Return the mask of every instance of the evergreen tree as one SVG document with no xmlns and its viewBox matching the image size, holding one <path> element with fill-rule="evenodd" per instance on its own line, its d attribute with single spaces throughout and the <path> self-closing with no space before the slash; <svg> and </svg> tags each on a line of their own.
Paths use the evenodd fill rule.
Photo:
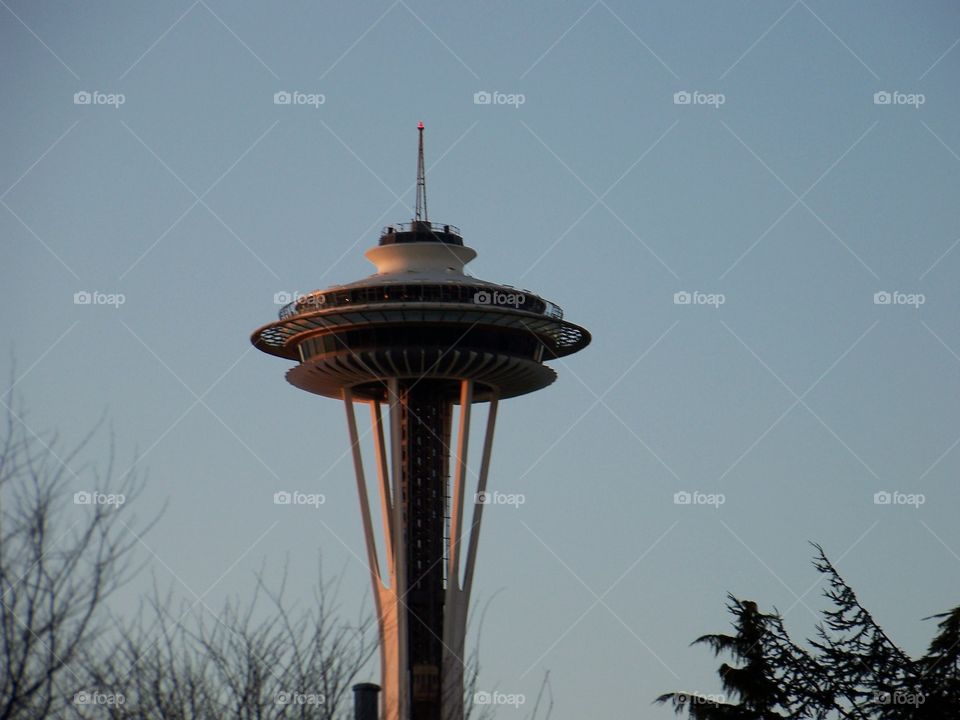
<svg viewBox="0 0 960 720">
<path fill-rule="evenodd" d="M 916 707 L 914 701 L 920 692 L 919 683 L 920 675 L 914 661 L 895 645 L 866 609 L 862 606 L 853 590 L 843 579 L 818 545 L 813 545 L 818 552 L 813 565 L 827 577 L 828 585 L 823 595 L 833 604 L 832 609 L 823 611 L 824 622 L 817 626 L 817 640 L 812 641 L 825 682 L 842 717 L 859 718 L 883 718 L 887 720 L 906 720 L 913 717 Z"/>
<path fill-rule="evenodd" d="M 960 708 L 960 605 L 952 610 L 926 619 L 939 619 L 938 632 L 932 641 L 926 654 L 919 662 L 921 677 L 922 704 L 918 705 L 917 720 L 931 720 L 949 717 L 956 717 Z"/>
<path fill-rule="evenodd" d="M 723 663 L 718 670 L 727 697 L 678 692 L 663 694 L 655 702 L 671 704 L 677 715 L 686 713 L 691 720 L 774 720 L 782 718 L 820 720 L 944 720 L 960 718 L 960 606 L 932 618 L 939 621 L 937 633 L 924 656 L 916 661 L 897 646 L 867 611 L 819 546 L 815 545 L 817 552 L 813 565 L 828 579 L 824 595 L 831 603 L 816 631 L 816 639 L 808 641 L 812 652 L 795 644 L 786 632 L 779 613 L 762 614 L 755 603 L 728 596 L 728 609 L 734 617 L 735 634 L 704 635 L 692 643 L 708 645 L 716 655 L 727 654 L 739 663 L 736 667 Z"/>
<path fill-rule="evenodd" d="M 728 609 L 734 617 L 735 635 L 711 634 L 696 639 L 692 645 L 703 644 L 709 646 L 716 656 L 726 654 L 741 665 L 733 666 L 723 663 L 718 670 L 724 691 L 737 702 L 725 702 L 724 698 L 693 693 L 667 693 L 656 699 L 659 703 L 671 703 L 678 715 L 687 712 L 691 720 L 771 720 L 790 717 L 777 712 L 777 708 L 785 709 L 789 702 L 782 688 L 785 672 L 772 661 L 780 654 L 775 649 L 775 632 L 779 626 L 779 617 L 759 613 L 756 603 L 728 595 Z"/>
</svg>

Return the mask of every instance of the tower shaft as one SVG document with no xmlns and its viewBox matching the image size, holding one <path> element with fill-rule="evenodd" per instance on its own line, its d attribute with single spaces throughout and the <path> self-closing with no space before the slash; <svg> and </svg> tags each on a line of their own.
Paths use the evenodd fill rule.
<svg viewBox="0 0 960 720">
<path fill-rule="evenodd" d="M 385 573 L 381 574 L 354 406 L 355 396 L 350 388 L 343 389 L 369 567 L 374 590 L 381 641 L 381 664 L 384 720 L 462 720 L 464 713 L 464 687 L 466 618 L 477 553 L 483 504 L 475 505 L 469 526 L 464 524 L 464 508 L 474 493 L 467 491 L 467 452 L 474 393 L 473 381 L 463 379 L 454 385 L 459 402 L 459 420 L 454 439 L 452 423 L 454 401 L 449 380 L 388 378 L 386 398 L 369 400 L 384 534 Z M 476 487 L 479 497 L 486 489 L 498 402 L 496 395 L 490 398 Z M 390 408 L 384 415 L 381 404 Z"/>
<path fill-rule="evenodd" d="M 411 716 L 420 720 L 440 720 L 444 611 L 445 574 L 449 465 L 449 442 L 452 405 L 434 382 L 401 383 L 399 402 L 401 430 L 401 491 L 403 499 L 403 528 L 406 560 L 406 596 L 404 602 L 407 618 Z"/>
</svg>

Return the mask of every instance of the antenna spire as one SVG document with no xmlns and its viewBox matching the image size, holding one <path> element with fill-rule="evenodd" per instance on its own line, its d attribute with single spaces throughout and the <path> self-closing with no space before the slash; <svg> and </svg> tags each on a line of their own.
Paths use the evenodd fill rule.
<svg viewBox="0 0 960 720">
<path fill-rule="evenodd" d="M 418 157 L 416 198 L 415 221 L 428 221 L 427 201 L 426 194 L 424 160 L 424 142 L 423 138 L 424 126 L 423 122 L 418 123 L 419 140 Z"/>
</svg>

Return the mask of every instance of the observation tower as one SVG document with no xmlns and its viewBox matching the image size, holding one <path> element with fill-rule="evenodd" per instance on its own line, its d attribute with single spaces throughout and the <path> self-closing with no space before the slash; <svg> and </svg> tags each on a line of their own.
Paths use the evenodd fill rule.
<svg viewBox="0 0 960 720">
<path fill-rule="evenodd" d="M 464 653 L 467 612 L 473 581 L 498 405 L 501 400 L 540 390 L 555 381 L 556 373 L 543 363 L 575 353 L 591 342 L 586 329 L 566 321 L 558 306 L 530 292 L 468 276 L 463 267 L 476 256 L 455 226 L 430 222 L 427 213 L 422 122 L 419 124 L 416 212 L 411 222 L 385 227 L 377 245 L 364 254 L 376 267 L 376 273 L 362 280 L 304 294 L 280 310 L 279 319 L 253 332 L 252 343 L 261 351 L 298 363 L 286 373 L 287 381 L 300 389 L 344 402 L 352 450 L 365 542 L 379 625 L 382 691 L 381 717 L 385 720 L 462 720 L 464 713 Z M 380 563 L 355 412 L 357 402 L 369 405 L 374 460 L 378 482 L 382 531 L 383 573 Z M 467 457 L 473 404 L 489 403 L 474 493 L 468 491 Z M 466 504 L 473 506 L 470 524 L 464 524 Z"/>
</svg>

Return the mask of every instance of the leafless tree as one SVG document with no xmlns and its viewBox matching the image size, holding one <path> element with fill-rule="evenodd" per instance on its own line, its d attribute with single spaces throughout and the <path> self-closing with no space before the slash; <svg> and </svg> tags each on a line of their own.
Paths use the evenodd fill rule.
<svg viewBox="0 0 960 720">
<path fill-rule="evenodd" d="M 0 720 L 102 720 L 344 720 L 351 716 L 350 687 L 370 665 L 377 648 L 376 627 L 370 612 L 361 604 L 348 620 L 337 601 L 342 575 L 328 583 L 320 569 L 314 597 L 299 610 L 288 598 L 286 569 L 274 583 L 259 571 L 250 597 L 226 602 L 216 613 L 201 600 L 187 601 L 174 610 L 171 594 L 154 589 L 132 616 L 116 618 L 106 605 L 110 595 L 136 573 L 134 548 L 155 519 L 143 525 L 131 517 L 131 504 L 144 485 L 133 472 L 115 473 L 113 446 L 103 470 L 95 463 L 81 463 L 103 423 L 68 449 L 56 436 L 35 434 L 22 413 L 0 398 L 7 410 L 0 434 Z M 483 720 L 492 716 L 490 706 L 474 706 L 479 666 L 477 649 L 467 658 L 465 699 L 468 717 Z"/>
<path fill-rule="evenodd" d="M 86 705 L 74 705 L 73 712 L 78 719 L 107 717 L 126 720 L 155 720 L 174 718 L 185 720 L 281 720 L 340 720 L 351 715 L 350 689 L 378 647 L 369 612 L 358 607 L 356 622 L 344 620 L 336 601 L 340 582 L 327 582 L 321 577 L 309 606 L 296 612 L 285 596 L 287 573 L 276 583 L 270 583 L 262 571 L 256 576 L 256 588 L 249 600 L 228 602 L 216 613 L 198 603 L 172 611 L 169 595 L 163 598 L 156 590 L 137 618 L 120 633 L 121 639 L 92 667 Z"/>
<path fill-rule="evenodd" d="M 72 469 L 102 426 L 101 422 L 75 446 L 66 447 L 55 434 L 42 435 L 31 430 L 18 404 L 0 397 L 6 410 L 0 432 L 0 719 L 63 717 L 83 682 L 85 658 L 93 640 L 105 629 L 104 605 L 109 595 L 133 573 L 131 548 L 138 542 L 128 504 L 143 486 L 132 472 L 117 480 L 111 456 L 102 473 L 94 464 Z"/>
</svg>

